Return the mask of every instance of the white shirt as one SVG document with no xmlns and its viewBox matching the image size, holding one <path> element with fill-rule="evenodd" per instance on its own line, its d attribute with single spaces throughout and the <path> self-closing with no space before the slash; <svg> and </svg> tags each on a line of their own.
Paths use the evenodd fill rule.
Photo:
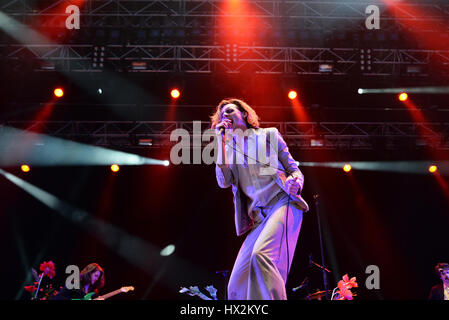
<svg viewBox="0 0 449 320">
<path fill-rule="evenodd" d="M 255 144 L 258 135 L 256 130 L 254 130 L 254 134 L 249 135 L 247 139 L 245 137 L 243 146 L 236 143 L 236 147 L 237 151 L 245 154 L 244 159 L 244 163 L 237 165 L 238 171 L 238 182 L 241 189 L 250 200 L 248 204 L 248 213 L 253 220 L 257 220 L 257 215 L 252 211 L 260 207 L 266 206 L 282 189 L 277 185 L 274 175 L 260 175 L 260 169 L 264 166 L 259 163 L 254 163 L 256 159 L 248 158 L 248 144 Z"/>
</svg>

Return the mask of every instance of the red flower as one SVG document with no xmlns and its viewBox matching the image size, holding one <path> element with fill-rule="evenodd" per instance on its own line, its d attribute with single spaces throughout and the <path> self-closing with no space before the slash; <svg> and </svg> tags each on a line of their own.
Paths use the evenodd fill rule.
<svg viewBox="0 0 449 320">
<path fill-rule="evenodd" d="M 41 271 L 47 276 L 51 279 L 55 276 L 56 272 L 55 271 L 55 266 L 53 262 L 51 261 L 47 262 L 43 261 L 45 262 L 40 265 L 40 271 Z"/>
<path fill-rule="evenodd" d="M 37 289 L 36 287 L 32 286 L 25 286 L 24 289 L 28 292 L 32 293 L 36 291 Z"/>
</svg>

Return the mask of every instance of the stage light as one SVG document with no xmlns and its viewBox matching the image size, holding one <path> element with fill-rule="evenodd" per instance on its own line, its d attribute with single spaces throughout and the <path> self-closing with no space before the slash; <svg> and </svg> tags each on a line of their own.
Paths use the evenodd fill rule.
<svg viewBox="0 0 449 320">
<path fill-rule="evenodd" d="M 167 160 L 166 159 L 163 163 L 164 166 L 169 166 L 170 162 Z"/>
<path fill-rule="evenodd" d="M 398 99 L 401 101 L 406 101 L 408 98 L 408 94 L 404 92 L 403 92 L 398 95 Z"/>
<path fill-rule="evenodd" d="M 165 248 L 161 250 L 160 255 L 163 256 L 168 256 L 172 254 L 175 250 L 175 245 L 169 244 L 171 245 L 166 246 Z"/>
<path fill-rule="evenodd" d="M 310 144 L 313 147 L 323 147 L 324 145 L 324 140 L 320 139 L 311 139 Z"/>
<path fill-rule="evenodd" d="M 322 73 L 332 73 L 333 69 L 333 65 L 331 64 L 320 64 L 319 67 L 319 72 Z"/>
<path fill-rule="evenodd" d="M 172 89 L 170 95 L 171 93 L 171 97 L 174 99 L 178 99 L 180 96 L 180 92 L 179 90 L 175 88 L 176 89 Z"/>
<path fill-rule="evenodd" d="M 100 96 L 103 92 L 104 91 L 100 88 L 98 88 L 97 92 Z"/>
<path fill-rule="evenodd" d="M 349 164 L 345 164 L 343 168 L 344 171 L 346 172 L 350 172 L 352 170 L 352 166 Z"/>
<path fill-rule="evenodd" d="M 358 90 L 358 94 L 363 94 L 364 92 L 364 90 L 360 88 Z"/>
<path fill-rule="evenodd" d="M 407 74 L 420 74 L 422 71 L 421 66 L 417 65 L 410 65 L 406 67 Z"/>
<path fill-rule="evenodd" d="M 151 139 L 139 139 L 138 141 L 138 145 L 143 146 L 152 146 L 153 142 L 153 140 Z"/>
<path fill-rule="evenodd" d="M 27 165 L 25 164 L 21 166 L 21 170 L 24 172 L 29 172 L 30 171 L 30 167 Z"/>
<path fill-rule="evenodd" d="M 118 172 L 120 168 L 117 164 L 114 164 L 110 166 L 111 170 L 111 171 L 116 172 Z"/>
<path fill-rule="evenodd" d="M 64 93 L 63 89 L 58 87 L 59 88 L 54 89 L 54 94 L 57 98 L 61 98 L 64 94 Z"/>
<path fill-rule="evenodd" d="M 136 62 L 132 62 L 131 67 L 132 65 L 132 70 L 147 70 L 147 63 L 144 61 L 134 61 Z"/>
<path fill-rule="evenodd" d="M 297 92 L 294 90 L 290 90 L 288 93 L 288 98 L 292 100 L 296 99 L 297 97 Z"/>
<path fill-rule="evenodd" d="M 428 171 L 431 173 L 435 173 L 437 170 L 438 169 L 436 165 L 431 165 L 430 167 L 429 165 Z"/>
</svg>

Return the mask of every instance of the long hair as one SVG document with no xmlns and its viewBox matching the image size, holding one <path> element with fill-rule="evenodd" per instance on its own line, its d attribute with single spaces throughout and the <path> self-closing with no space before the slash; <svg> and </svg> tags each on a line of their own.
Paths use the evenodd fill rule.
<svg viewBox="0 0 449 320">
<path fill-rule="evenodd" d="M 82 287 L 83 287 L 88 284 L 89 286 L 89 292 L 94 291 L 98 294 L 98 289 L 100 289 L 104 286 L 105 282 L 105 277 L 104 270 L 96 263 L 92 263 L 88 265 L 81 271 L 80 276 L 80 282 Z M 97 281 L 92 285 L 91 282 L 91 276 L 95 271 L 100 271 L 101 274 Z"/>
<path fill-rule="evenodd" d="M 237 106 L 241 112 L 247 112 L 247 117 L 245 118 L 247 126 L 250 128 L 259 128 L 259 118 L 254 109 L 250 107 L 247 103 L 240 99 L 234 98 L 226 98 L 221 101 L 218 105 L 216 109 L 214 114 L 210 117 L 212 123 L 211 127 L 214 129 L 221 119 L 220 120 L 221 111 L 224 106 L 228 104 L 233 104 Z"/>
</svg>

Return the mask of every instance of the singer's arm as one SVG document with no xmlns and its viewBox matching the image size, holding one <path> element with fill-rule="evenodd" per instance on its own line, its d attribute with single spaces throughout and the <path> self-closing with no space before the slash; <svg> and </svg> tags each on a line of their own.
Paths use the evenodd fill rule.
<svg viewBox="0 0 449 320">
<path fill-rule="evenodd" d="M 299 185 L 298 195 L 300 194 L 303 188 L 304 182 L 304 176 L 298 167 L 295 160 L 293 158 L 290 153 L 286 143 L 281 135 L 275 127 L 275 132 L 277 140 L 278 154 L 278 158 L 281 163 L 288 174 L 284 183 L 284 184 L 288 181 L 297 179 L 296 180 Z"/>
</svg>

